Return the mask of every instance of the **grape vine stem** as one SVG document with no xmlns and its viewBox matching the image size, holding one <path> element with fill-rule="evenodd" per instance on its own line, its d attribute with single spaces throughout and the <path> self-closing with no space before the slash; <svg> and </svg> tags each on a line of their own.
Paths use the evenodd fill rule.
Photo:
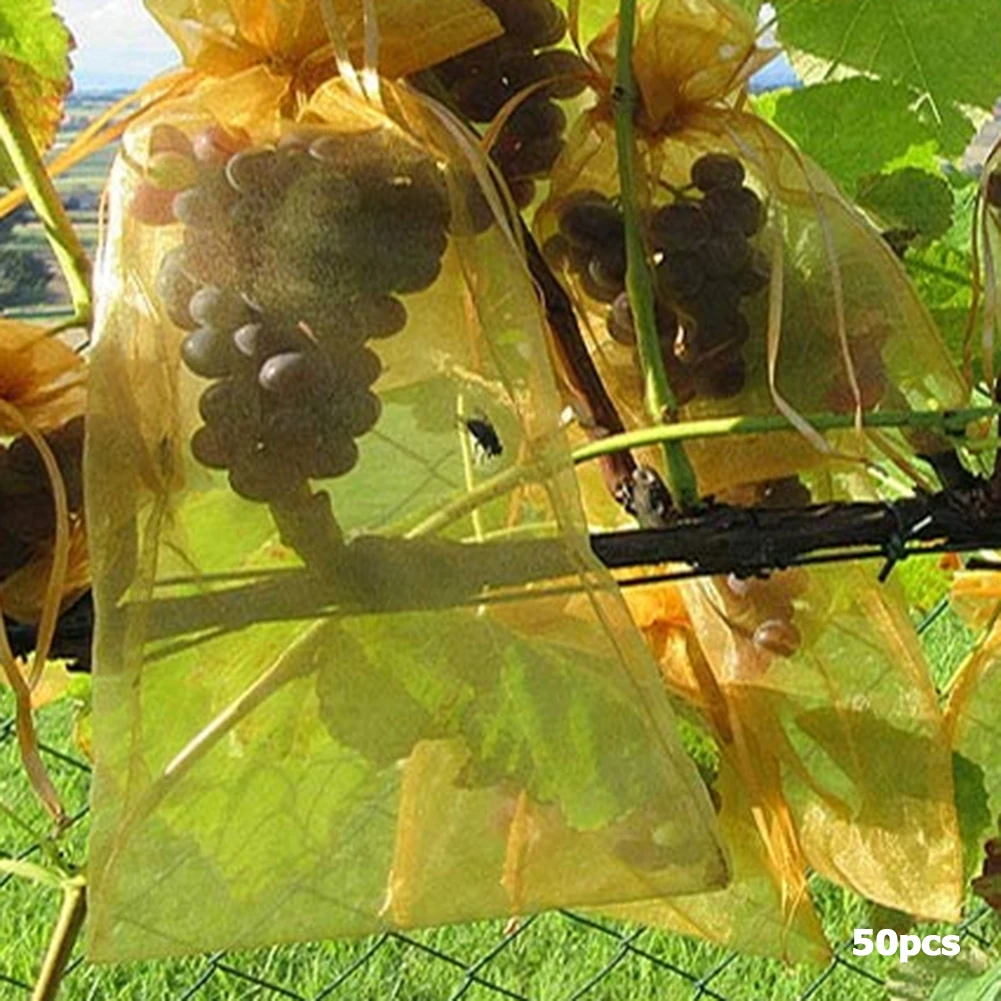
<svg viewBox="0 0 1001 1001">
<path fill-rule="evenodd" d="M 761 434 L 795 430 L 784 415 L 767 415 L 709 419 L 644 428 L 606 437 L 578 447 L 573 453 L 574 463 L 579 464 L 622 450 L 639 448 L 662 443 L 738 435 Z M 871 428 L 901 428 L 937 430 L 951 436 L 963 436 L 969 424 L 1001 415 L 1001 406 L 986 406 L 977 408 L 936 411 L 881 411 L 862 414 L 863 426 Z M 857 425 L 856 414 L 818 413 L 805 417 L 817 431 L 852 429 Z M 975 447 L 980 443 L 975 439 L 968 444 Z"/>
<path fill-rule="evenodd" d="M 636 30 L 636 0 L 620 0 L 615 82 L 612 95 L 618 162 L 620 194 L 625 230 L 627 258 L 626 286 L 635 326 L 640 365 L 643 375 L 645 404 L 649 417 L 659 425 L 676 419 L 678 403 L 668 382 L 658 336 L 654 296 L 644 240 L 641 230 L 634 121 L 639 98 L 632 63 L 633 42 Z M 675 503 L 683 512 L 696 506 L 698 497 L 696 477 L 680 440 L 665 440 L 664 446 L 669 486 Z"/>
<path fill-rule="evenodd" d="M 65 276 L 73 307 L 75 325 L 90 327 L 93 313 L 91 281 L 91 263 L 58 195 L 31 136 L 11 86 L 10 78 L 0 60 L 0 140 L 27 194 L 29 201 L 42 223 L 56 258 Z"/>
</svg>

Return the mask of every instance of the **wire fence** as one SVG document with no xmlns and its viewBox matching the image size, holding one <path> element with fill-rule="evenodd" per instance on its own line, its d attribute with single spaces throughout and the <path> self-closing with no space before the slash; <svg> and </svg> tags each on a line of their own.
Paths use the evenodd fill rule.
<svg viewBox="0 0 1001 1001">
<path fill-rule="evenodd" d="M 814 895 L 830 941 L 838 943 L 826 968 L 790 968 L 661 931 L 567 911 L 527 918 L 517 923 L 488 922 L 470 926 L 404 934 L 391 931 L 359 942 L 305 944 L 237 953 L 216 953 L 199 959 L 103 968 L 86 964 L 78 943 L 60 997 L 64 999 L 141 999 L 145 1001 L 235 1001 L 288 998 L 310 1001 L 339 998 L 490 1001 L 505 998 L 521 1001 L 629 1001 L 648 997 L 672 1001 L 833 1001 L 883 999 L 897 996 L 890 981 L 901 972 L 897 960 L 875 954 L 861 959 L 852 955 L 852 926 L 878 927 L 887 916 L 847 892 L 813 881 Z M 52 892 L 7 876 L 0 879 L 0 999 L 27 1000 L 59 905 Z M 41 713 L 42 753 L 74 812 L 66 850 L 83 858 L 90 766 L 71 746 L 69 706 Z M 960 936 L 962 950 L 987 950 L 1001 943 L 1001 923 L 986 905 L 971 905 L 967 918 L 953 932 Z M 0 856 L 30 859 L 40 854 L 39 842 L 17 837 L 18 827 L 1 827 Z M 0 777 L 17 774 L 16 736 L 13 718 L 0 722 Z M 5 781 L 3 801 L 16 806 L 30 803 L 26 787 L 12 799 Z M 939 619 L 940 609 L 923 624 L 927 627 Z"/>
</svg>

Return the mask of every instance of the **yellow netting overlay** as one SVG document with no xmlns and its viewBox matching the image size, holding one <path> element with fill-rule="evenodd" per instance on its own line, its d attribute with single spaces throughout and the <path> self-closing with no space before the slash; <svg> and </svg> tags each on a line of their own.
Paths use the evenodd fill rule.
<svg viewBox="0 0 1001 1001">
<path fill-rule="evenodd" d="M 712 730 L 721 752 L 720 774 L 714 786 L 721 800 L 721 826 L 735 851 L 733 883 L 723 891 L 687 898 L 629 905 L 613 910 L 616 915 L 705 937 L 733 948 L 795 961 L 824 960 L 827 948 L 805 884 L 808 869 L 887 907 L 937 920 L 958 921 L 964 885 L 949 739 L 918 643 L 900 595 L 858 567 L 785 571 L 765 581 L 708 580 L 672 589 L 653 584 L 629 598 L 635 616 L 659 660 L 666 685 L 696 709 Z M 787 604 L 796 640 L 762 642 L 761 628 L 777 634 L 776 608 Z"/>
<path fill-rule="evenodd" d="M 486 183 L 488 168 L 462 130 L 429 101 L 383 79 L 376 94 L 336 78 L 304 96 L 278 58 L 248 66 L 242 58 L 182 101 L 165 105 L 128 135 L 111 181 L 109 225 L 100 264 L 97 334 L 92 357 L 87 476 L 98 622 L 94 682 L 94 813 L 90 857 L 89 955 L 96 960 L 122 960 L 342 935 L 704 890 L 725 883 L 727 868 L 707 793 L 681 747 L 657 672 L 613 583 L 590 554 L 535 298 L 504 206 Z M 360 457 L 351 472 L 279 498 L 281 533 L 267 504 L 246 500 L 191 455 L 190 438 L 205 416 L 206 379 L 190 369 L 188 334 L 170 319 L 159 279 L 163 263 L 198 227 L 152 222 L 138 196 L 150 183 L 153 146 L 221 127 L 258 150 L 276 142 L 319 143 L 349 134 L 433 173 L 448 192 L 448 237 L 433 281 L 402 295 L 404 329 L 368 343 L 378 359 L 379 420 L 358 439 Z M 319 230 L 320 194 L 291 186 L 276 204 L 288 245 L 266 230 L 258 247 L 280 250 L 253 288 L 262 317 L 279 300 L 300 336 L 323 337 L 295 314 L 299 297 L 323 299 L 333 317 L 348 309 L 345 275 L 362 278 L 352 264 L 302 255 L 303 234 Z M 540 637 L 535 624 L 558 618 L 565 600 L 532 583 L 538 567 L 581 602 L 571 627 Z M 503 442 L 502 455 L 476 462 L 465 421 L 476 414 Z M 247 41 L 234 4 L 223 8 L 222 34 Z M 363 246 L 406 254 L 374 226 Z M 260 5 L 243 5 L 266 39 L 274 39 Z M 639 860 L 629 847 L 638 840 L 659 849 Z M 303 56 L 282 32 L 284 60 Z M 304 571 L 294 546 L 306 553 L 317 575 Z M 385 15 L 381 47 L 392 48 Z M 202 263 L 227 267 L 222 253 Z"/>
</svg>

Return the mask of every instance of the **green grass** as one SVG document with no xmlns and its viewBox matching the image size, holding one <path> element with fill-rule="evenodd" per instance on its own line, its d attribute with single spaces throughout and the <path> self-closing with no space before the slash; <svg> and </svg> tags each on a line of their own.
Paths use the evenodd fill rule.
<svg viewBox="0 0 1001 1001">
<path fill-rule="evenodd" d="M 77 955 L 62 994 L 63 1001 L 179 1001 L 192 996 L 202 1001 L 244 1001 L 285 997 L 439 1001 L 458 996 L 475 1001 L 494 1001 L 506 995 L 541 1001 L 565 1001 L 577 997 L 615 1001 L 656 998 L 660 1001 L 681 1001 L 695 997 L 700 983 L 708 987 L 704 997 L 744 1001 L 796 1001 L 813 987 L 813 1001 L 883 1001 L 887 995 L 880 981 L 897 968 L 897 960 L 878 956 L 856 959 L 844 948 L 829 969 L 786 967 L 779 963 L 735 954 L 699 941 L 588 916 L 553 913 L 525 921 L 516 934 L 505 934 L 504 922 L 494 921 L 359 941 L 305 944 L 211 957 L 111 967 L 90 967 Z M 0 999 L 25 999 L 58 909 L 58 895 L 16 879 L 0 884 Z M 72 812 L 84 811 L 89 776 L 70 740 L 71 708 L 62 702 L 42 712 L 40 730 L 47 760 Z M 832 944 L 845 943 L 855 926 L 880 927 L 866 902 L 848 891 L 816 879 L 811 890 Z M 969 647 L 970 634 L 950 611 L 936 618 L 924 638 L 938 684 L 943 685 Z M 21 774 L 11 725 L 0 722 L 0 797 L 40 830 L 44 823 Z M 971 904 L 966 946 L 988 943 L 1001 933 L 998 921 Z M 0 815 L 0 854 L 17 855 L 32 848 L 33 838 Z M 68 850 L 75 859 L 84 855 L 87 820 L 84 815 L 68 836 Z M 13 708 L 9 696 L 0 693 L 0 721 L 8 721 Z M 346 972 L 348 977 L 328 995 L 321 993 Z"/>
</svg>

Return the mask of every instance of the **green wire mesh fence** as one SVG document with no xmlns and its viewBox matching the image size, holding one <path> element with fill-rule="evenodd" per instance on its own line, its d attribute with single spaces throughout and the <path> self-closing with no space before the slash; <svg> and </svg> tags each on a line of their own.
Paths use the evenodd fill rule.
<svg viewBox="0 0 1001 1001">
<path fill-rule="evenodd" d="M 835 953 L 826 968 L 788 967 L 673 934 L 566 911 L 527 918 L 516 923 L 493 922 L 407 934 L 387 933 L 361 941 L 301 944 L 239 953 L 216 953 L 202 958 L 114 967 L 94 967 L 86 963 L 79 942 L 67 972 L 60 997 L 66 1001 L 134 999 L 145 1001 L 234 1001 L 287 998 L 315 1001 L 330 998 L 417 1001 L 578 1001 L 632 1001 L 636 999 L 739 1001 L 874 1001 L 898 996 L 893 982 L 907 972 L 895 957 L 852 955 L 852 932 L 854 927 L 882 928 L 902 917 L 881 911 L 842 889 L 814 880 L 811 889 Z M 9 876 L 0 878 L 0 999 L 27 1000 L 58 909 L 58 894 Z M 70 857 L 84 858 L 90 766 L 72 746 L 70 705 L 62 702 L 40 713 L 41 751 L 75 818 L 65 846 Z M 26 816 L 39 816 L 20 772 L 10 698 L 0 694 L 0 802 Z M 963 953 L 984 952 L 1001 943 L 1001 923 L 987 907 L 972 901 L 967 918 L 957 929 L 928 929 L 959 934 Z M 22 828 L 0 815 L 0 856 L 32 859 L 41 848 Z M 936 646 L 941 652 L 958 624 L 940 607 L 922 623 L 922 632 L 942 630 Z"/>
</svg>

